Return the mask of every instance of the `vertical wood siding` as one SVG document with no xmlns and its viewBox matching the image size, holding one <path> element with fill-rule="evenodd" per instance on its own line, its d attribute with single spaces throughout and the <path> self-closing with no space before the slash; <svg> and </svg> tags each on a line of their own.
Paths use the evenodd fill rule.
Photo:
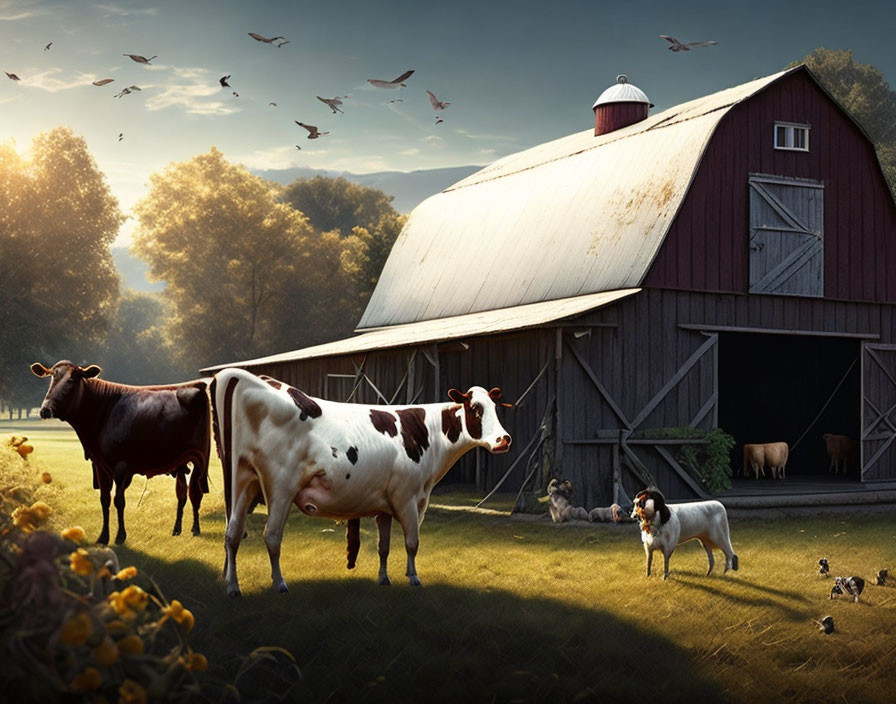
<svg viewBox="0 0 896 704">
<path fill-rule="evenodd" d="M 642 285 L 652 287 L 735 292 L 748 291 L 749 259 L 749 173 L 756 173 L 818 180 L 824 183 L 824 296 L 834 299 L 896 302 L 896 208 L 875 157 L 873 146 L 846 114 L 803 72 L 796 72 L 779 80 L 760 93 L 732 109 L 721 122 L 706 151 L 687 196 Z M 775 120 L 810 124 L 809 153 L 774 149 L 773 130 Z"/>
</svg>

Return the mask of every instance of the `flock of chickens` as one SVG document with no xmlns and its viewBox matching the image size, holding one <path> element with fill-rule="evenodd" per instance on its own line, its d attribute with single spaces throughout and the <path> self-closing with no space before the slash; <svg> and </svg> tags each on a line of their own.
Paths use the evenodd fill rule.
<svg viewBox="0 0 896 704">
<path fill-rule="evenodd" d="M 846 595 L 852 598 L 855 603 L 859 603 L 859 597 L 864 590 L 865 581 L 862 577 L 856 576 L 844 577 L 836 576 L 831 590 L 829 599 L 833 599 L 835 595 Z M 833 616 L 827 616 L 816 622 L 825 634 L 832 634 L 835 629 Z M 821 558 L 818 562 L 818 573 L 826 577 L 830 575 L 830 565 L 827 558 Z M 876 585 L 885 587 L 888 577 L 888 569 L 880 569 L 876 577 Z"/>
</svg>

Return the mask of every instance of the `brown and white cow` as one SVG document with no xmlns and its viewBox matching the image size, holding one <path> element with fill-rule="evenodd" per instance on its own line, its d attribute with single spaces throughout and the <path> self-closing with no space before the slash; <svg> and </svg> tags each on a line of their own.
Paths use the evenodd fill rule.
<svg viewBox="0 0 896 704">
<path fill-rule="evenodd" d="M 831 434 L 827 433 L 822 436 L 826 446 L 826 450 L 830 460 L 829 467 L 829 471 L 838 474 L 842 468 L 842 473 L 847 475 L 850 459 L 854 457 L 858 446 L 856 439 L 848 436 Z"/>
<path fill-rule="evenodd" d="M 229 596 L 240 595 L 236 569 L 236 554 L 243 534 L 248 506 L 260 490 L 269 509 L 264 536 L 270 558 L 274 591 L 288 591 L 281 573 L 279 559 L 284 525 L 293 502 L 307 515 L 332 519 L 348 519 L 349 567 L 357 553 L 357 518 L 375 515 L 378 529 L 379 584 L 388 585 L 387 563 L 392 517 L 403 527 L 407 557 L 407 576 L 411 585 L 420 585 L 415 566 L 420 527 L 434 486 L 463 454 L 479 446 L 493 453 L 507 453 L 511 440 L 495 413 L 502 392 L 473 386 L 466 394 L 450 389 L 448 403 L 407 406 L 374 406 L 332 402 L 307 396 L 301 391 L 271 378 L 262 379 L 241 369 L 225 369 L 217 374 L 212 385 L 216 437 L 223 464 L 227 522 L 224 572 Z"/>
<path fill-rule="evenodd" d="M 40 409 L 40 417 L 45 419 L 54 417 L 67 422 L 74 428 L 82 445 L 85 457 L 93 465 L 93 486 L 99 489 L 104 523 L 97 543 L 107 544 L 109 539 L 109 509 L 113 481 L 116 486 L 115 503 L 118 515 L 118 530 L 115 541 L 119 545 L 126 540 L 124 517 L 125 492 L 135 474 L 153 476 L 171 472 L 176 478 L 177 512 L 173 535 L 181 534 L 183 512 L 187 495 L 186 475 L 190 473 L 189 494 L 193 509 L 192 534 L 200 534 L 198 513 L 203 493 L 209 492 L 207 475 L 211 432 L 208 380 L 200 380 L 165 386 L 130 386 L 97 379 L 102 369 L 94 364 L 84 368 L 64 359 L 48 369 L 38 362 L 31 366 L 32 373 L 40 377 L 51 376 L 50 386 Z"/>
</svg>

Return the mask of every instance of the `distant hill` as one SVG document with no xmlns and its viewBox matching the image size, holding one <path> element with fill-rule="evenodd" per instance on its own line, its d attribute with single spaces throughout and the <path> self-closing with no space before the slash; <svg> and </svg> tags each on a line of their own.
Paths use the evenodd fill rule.
<svg viewBox="0 0 896 704">
<path fill-rule="evenodd" d="M 255 174 L 280 184 L 286 185 L 298 178 L 312 178 L 316 176 L 342 177 L 361 185 L 378 189 L 394 197 L 392 204 L 400 213 L 408 213 L 422 201 L 481 169 L 481 166 L 464 166 L 406 172 L 392 171 L 377 172 L 366 174 L 353 174 L 349 172 L 326 171 L 300 167 L 280 170 L 252 170 Z"/>
<path fill-rule="evenodd" d="M 482 166 L 465 166 L 413 171 L 409 172 L 388 171 L 365 174 L 310 169 L 301 167 L 278 170 L 253 170 L 254 174 L 286 186 L 297 178 L 312 178 L 316 176 L 342 177 L 361 185 L 378 189 L 394 197 L 392 204 L 400 213 L 408 213 L 422 201 L 479 170 Z M 132 255 L 127 247 L 112 247 L 111 251 L 123 284 L 138 291 L 157 292 L 164 289 L 165 283 L 151 283 L 146 279 L 147 265 L 141 260 Z"/>
</svg>

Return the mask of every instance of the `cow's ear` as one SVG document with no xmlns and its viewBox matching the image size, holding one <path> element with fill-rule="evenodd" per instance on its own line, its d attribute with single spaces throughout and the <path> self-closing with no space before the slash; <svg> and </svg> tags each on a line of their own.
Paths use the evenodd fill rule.
<svg viewBox="0 0 896 704">
<path fill-rule="evenodd" d="M 492 401 L 497 403 L 502 397 L 502 392 L 500 388 L 496 387 L 491 389 L 488 393 Z"/>
<path fill-rule="evenodd" d="M 470 394 L 465 394 L 454 388 L 448 390 L 448 396 L 454 403 L 463 404 L 470 399 Z"/>
<path fill-rule="evenodd" d="M 79 369 L 79 374 L 84 378 L 92 378 L 98 376 L 102 371 L 101 367 L 95 365 L 91 365 L 87 367 Z"/>
<path fill-rule="evenodd" d="M 39 363 L 33 363 L 30 368 L 32 372 L 35 376 L 42 377 L 47 376 L 51 374 L 51 370 L 47 369 L 43 364 Z"/>
</svg>

